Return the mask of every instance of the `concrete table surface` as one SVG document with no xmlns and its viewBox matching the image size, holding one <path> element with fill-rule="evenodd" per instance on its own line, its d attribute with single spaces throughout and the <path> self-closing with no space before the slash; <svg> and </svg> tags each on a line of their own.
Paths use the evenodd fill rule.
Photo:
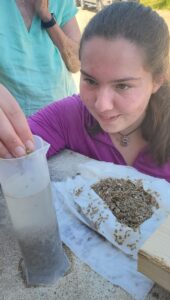
<svg viewBox="0 0 170 300">
<path fill-rule="evenodd" d="M 132 300 L 133 298 L 120 288 L 107 281 L 98 274 L 91 270 L 89 266 L 83 263 L 65 246 L 64 247 L 71 263 L 71 267 L 67 274 L 52 285 L 44 287 L 36 287 L 26 288 L 22 279 L 18 266 L 21 255 L 13 230 L 8 211 L 2 193 L 0 193 L 0 300 L 71 300 L 106 300 L 104 299 L 113 300 Z M 89 160 L 90 159 L 74 152 L 66 150 L 48 160 L 51 178 L 54 181 L 65 179 L 76 174 L 78 164 Z M 157 285 L 155 285 L 151 292 L 146 298 L 146 300 L 156 300 L 154 299 L 166 300 L 170 300 L 170 293 L 169 293 Z"/>
</svg>

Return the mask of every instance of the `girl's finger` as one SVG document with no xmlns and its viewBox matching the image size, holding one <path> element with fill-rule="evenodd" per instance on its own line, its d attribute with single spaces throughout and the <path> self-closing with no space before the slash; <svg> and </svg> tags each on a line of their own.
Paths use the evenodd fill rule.
<svg viewBox="0 0 170 300">
<path fill-rule="evenodd" d="M 3 133 L 1 129 L 0 134 L 0 139 L 2 143 L 6 145 L 6 148 L 10 150 L 10 152 L 14 153 L 14 146 L 17 147 L 23 146 L 22 147 L 28 149 L 26 150 L 32 151 L 34 150 L 34 146 L 33 137 L 24 114 L 16 101 L 13 96 L 9 93 L 7 89 L 1 85 L 0 86 L 0 126 L 2 130 L 2 126 L 4 131 Z"/>
</svg>

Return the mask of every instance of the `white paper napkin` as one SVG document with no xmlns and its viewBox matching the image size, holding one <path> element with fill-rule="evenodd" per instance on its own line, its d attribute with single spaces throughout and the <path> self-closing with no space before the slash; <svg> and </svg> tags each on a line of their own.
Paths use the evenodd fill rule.
<svg viewBox="0 0 170 300">
<path fill-rule="evenodd" d="M 131 255 L 136 258 L 138 248 L 164 220 L 170 211 L 170 184 L 164 180 L 154 178 L 141 173 L 130 167 L 115 165 L 103 162 L 93 161 L 92 162 L 83 164 L 80 168 L 80 175 L 77 176 L 64 182 L 54 183 L 53 186 L 55 193 L 55 202 L 62 240 L 69 246 L 76 255 L 90 266 L 94 270 L 113 283 L 119 285 L 132 295 L 136 300 L 142 300 L 147 294 L 154 283 L 141 274 L 137 272 L 137 261 L 128 256 Z M 106 177 L 121 178 L 135 180 L 141 178 L 145 189 L 149 189 L 156 192 L 157 197 L 160 207 L 152 216 L 149 220 L 145 221 L 140 227 L 140 230 L 135 232 L 131 229 L 129 236 L 125 240 L 123 244 L 116 243 L 114 232 L 116 228 L 121 234 L 125 234 L 127 226 L 123 227 L 116 219 L 110 211 L 103 209 L 103 202 L 90 187 L 94 183 L 99 180 Z M 93 218 L 88 216 L 87 209 L 89 205 L 95 206 L 95 213 L 92 214 Z M 100 222 L 96 227 L 96 223 L 99 218 L 99 213 L 106 222 Z M 135 240 L 137 246 L 133 249 L 127 246 L 129 243 L 133 244 Z M 98 234 L 94 231 L 97 231 L 104 236 L 110 243 L 105 240 Z M 89 229 L 90 226 L 94 230 Z"/>
</svg>

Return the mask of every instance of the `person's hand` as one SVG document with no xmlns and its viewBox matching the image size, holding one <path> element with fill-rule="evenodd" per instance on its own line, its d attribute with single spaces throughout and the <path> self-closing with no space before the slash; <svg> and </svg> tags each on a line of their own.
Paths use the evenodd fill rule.
<svg viewBox="0 0 170 300">
<path fill-rule="evenodd" d="M 47 22 L 51 20 L 51 14 L 48 8 L 48 0 L 36 0 L 35 3 L 35 10 L 37 14 L 40 18 L 42 21 Z"/>
<path fill-rule="evenodd" d="M 28 152 L 32 152 L 34 149 L 33 137 L 24 114 L 18 104 L 14 98 L 4 86 L 0 85 L 0 157 L 4 158 L 19 157 L 24 155 Z"/>
</svg>

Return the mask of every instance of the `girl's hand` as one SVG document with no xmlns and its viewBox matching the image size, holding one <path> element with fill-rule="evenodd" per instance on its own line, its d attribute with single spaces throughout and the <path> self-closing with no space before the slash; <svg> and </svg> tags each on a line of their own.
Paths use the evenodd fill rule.
<svg viewBox="0 0 170 300">
<path fill-rule="evenodd" d="M 4 158 L 19 157 L 25 155 L 28 151 L 30 152 L 34 150 L 34 146 L 32 134 L 27 122 L 26 118 L 24 114 L 18 104 L 14 98 L 5 87 L 0 84 L 0 157 Z"/>
</svg>

